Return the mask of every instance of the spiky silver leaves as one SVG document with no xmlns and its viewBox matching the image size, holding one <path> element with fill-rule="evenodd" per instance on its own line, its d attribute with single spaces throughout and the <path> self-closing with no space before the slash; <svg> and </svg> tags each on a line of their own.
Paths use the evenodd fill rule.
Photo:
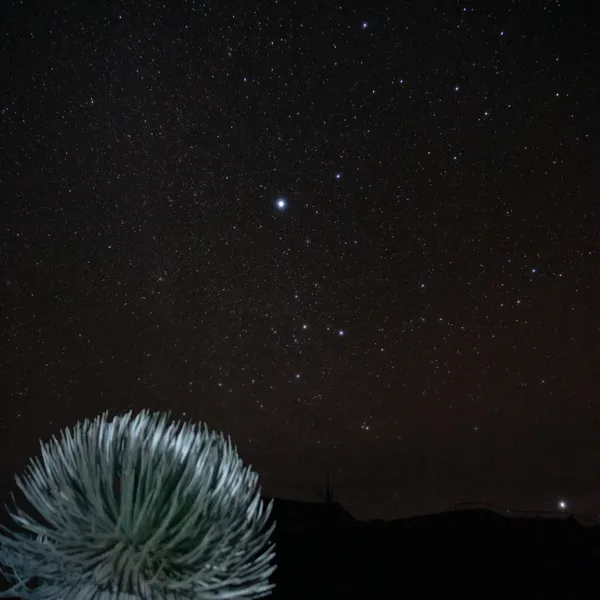
<svg viewBox="0 0 600 600">
<path fill-rule="evenodd" d="M 57 600 L 210 600 L 230 598 L 259 598 L 270 594 L 269 576 L 273 573 L 274 545 L 269 541 L 275 525 L 267 526 L 273 503 L 265 506 L 261 498 L 257 474 L 243 464 L 229 438 L 209 431 L 205 424 L 168 423 L 169 414 L 144 411 L 133 417 L 131 412 L 108 421 L 107 413 L 63 431 L 60 438 L 41 445 L 41 460 L 32 458 L 23 478 L 16 477 L 17 484 L 38 514 L 36 519 L 19 508 L 10 514 L 23 531 L 0 535 L 0 566 L 14 586 L 0 597 L 19 595 L 24 599 Z"/>
</svg>

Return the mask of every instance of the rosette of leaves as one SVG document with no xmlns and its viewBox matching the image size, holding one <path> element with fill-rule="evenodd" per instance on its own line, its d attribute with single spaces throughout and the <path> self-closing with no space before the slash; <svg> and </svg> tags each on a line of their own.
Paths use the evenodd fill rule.
<svg viewBox="0 0 600 600">
<path fill-rule="evenodd" d="M 41 457 L 31 459 L 23 476 L 15 480 L 31 507 L 29 513 L 19 507 L 9 512 L 18 528 L 0 533 L 0 569 L 12 586 L 0 596 L 47 600 L 184 600 L 249 599 L 269 596 L 273 585 L 268 582 L 273 571 L 274 545 L 270 540 L 276 523 L 268 524 L 273 502 L 265 505 L 261 497 L 257 474 L 244 465 L 230 439 L 209 430 L 205 424 L 169 422 L 169 413 L 140 412 L 135 418 L 131 412 L 109 421 L 107 412 L 93 420 L 82 421 L 41 446 Z"/>
</svg>

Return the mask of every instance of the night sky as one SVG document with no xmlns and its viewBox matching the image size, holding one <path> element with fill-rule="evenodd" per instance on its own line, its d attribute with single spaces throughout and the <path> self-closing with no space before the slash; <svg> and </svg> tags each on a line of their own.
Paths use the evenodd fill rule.
<svg viewBox="0 0 600 600">
<path fill-rule="evenodd" d="M 300 500 L 316 500 L 315 491 L 330 471 L 334 496 L 358 519 L 395 518 L 449 509 L 461 501 L 484 501 L 517 509 L 554 510 L 561 500 L 575 513 L 600 515 L 600 196 L 600 70 L 597 2 L 389 2 L 389 9 L 359 9 L 360 3 L 291 1 L 42 2 L 5 1 L 0 18 L 0 344 L 0 452 L 3 473 L 18 472 L 38 449 L 38 440 L 105 411 L 167 410 L 230 434 L 243 459 L 259 471 L 265 494 Z"/>
</svg>

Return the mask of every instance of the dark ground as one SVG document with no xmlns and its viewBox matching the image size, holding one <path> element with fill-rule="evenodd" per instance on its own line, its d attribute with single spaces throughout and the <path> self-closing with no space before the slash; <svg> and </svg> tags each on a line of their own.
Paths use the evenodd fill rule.
<svg viewBox="0 0 600 600">
<path fill-rule="evenodd" d="M 276 539 L 278 566 L 274 580 L 277 584 L 274 598 L 288 599 L 345 598 L 423 598 L 427 597 L 464 598 L 594 598 L 600 591 L 598 568 L 600 564 L 600 526 L 586 527 L 573 518 L 508 518 L 489 510 L 463 510 L 392 522 L 366 523 L 333 521 L 302 531 L 289 526 L 289 519 L 282 518 Z"/>
<path fill-rule="evenodd" d="M 508 599 L 569 598 L 591 598 L 600 595 L 600 526 L 585 526 L 574 518 L 510 518 L 488 509 L 462 510 L 396 521 L 366 523 L 354 520 L 338 503 L 305 503 L 275 499 L 274 516 L 278 521 L 275 536 L 278 567 L 273 577 L 276 587 L 271 598 L 285 600 L 306 600 L 341 598 L 504 598 Z"/>
</svg>

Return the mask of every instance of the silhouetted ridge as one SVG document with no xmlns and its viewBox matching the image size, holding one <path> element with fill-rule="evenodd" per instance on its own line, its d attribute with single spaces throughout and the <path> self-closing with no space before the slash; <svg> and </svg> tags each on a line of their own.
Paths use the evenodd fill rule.
<svg viewBox="0 0 600 600">
<path fill-rule="evenodd" d="M 592 598 L 600 593 L 600 525 L 584 525 L 573 515 L 526 514 L 522 511 L 508 511 L 512 516 L 503 515 L 497 508 L 474 507 L 389 521 L 376 520 L 369 522 L 357 520 L 338 502 L 307 502 L 273 498 L 272 519 L 278 520 L 275 532 L 277 570 L 272 577 L 276 585 L 272 598 L 284 600 L 308 600 L 340 598 L 388 598 L 463 597 L 524 599 L 539 598 Z"/>
<path fill-rule="evenodd" d="M 278 568 L 275 574 L 277 586 L 274 598 L 314 599 L 327 598 L 423 597 L 435 593 L 450 597 L 470 593 L 489 598 L 579 598 L 581 593 L 600 592 L 597 572 L 600 565 L 600 525 L 585 526 L 572 515 L 526 514 L 518 510 L 510 517 L 490 508 L 462 508 L 446 512 L 390 521 L 376 520 L 369 522 L 355 520 L 338 502 L 312 503 L 274 498 L 273 516 L 277 521 L 276 535 Z"/>
</svg>

